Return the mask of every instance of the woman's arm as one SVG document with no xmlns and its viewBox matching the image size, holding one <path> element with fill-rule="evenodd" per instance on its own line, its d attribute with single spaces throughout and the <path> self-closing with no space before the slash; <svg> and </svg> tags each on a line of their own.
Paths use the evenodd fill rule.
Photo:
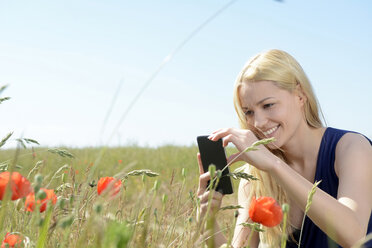
<svg viewBox="0 0 372 248">
<path fill-rule="evenodd" d="M 349 133 L 341 138 L 336 149 L 336 156 L 335 169 L 339 177 L 339 187 L 337 200 L 325 192 L 319 189 L 315 193 L 310 210 L 307 214 L 319 228 L 343 247 L 349 247 L 365 236 L 371 212 L 372 198 L 372 151 L 370 143 L 363 137 L 357 134 Z M 261 145 L 257 151 L 245 153 L 241 156 L 244 161 L 257 167 L 258 169 L 266 171 L 274 177 L 278 184 L 282 186 L 288 194 L 291 199 L 304 211 L 306 206 L 308 194 L 313 186 L 310 182 L 273 154 L 265 147 Z M 231 141 L 241 152 L 258 139 L 255 136 L 251 131 L 231 128 L 217 130 L 211 134 L 211 140 L 217 140 L 224 137 L 223 143 L 225 146 Z"/>
<path fill-rule="evenodd" d="M 315 194 L 309 211 L 307 214 L 311 219 L 319 228 L 343 247 L 350 247 L 366 235 L 367 227 L 371 212 L 372 198 L 372 151 L 370 143 L 363 137 L 359 135 L 350 133 L 345 135 L 339 142 L 336 149 L 336 158 L 335 167 L 339 177 L 339 186 L 337 200 L 318 188 Z M 275 164 L 269 172 L 288 193 L 290 198 L 294 200 L 301 209 L 305 209 L 308 194 L 312 188 L 312 184 L 282 161 L 276 158 Z"/>
</svg>

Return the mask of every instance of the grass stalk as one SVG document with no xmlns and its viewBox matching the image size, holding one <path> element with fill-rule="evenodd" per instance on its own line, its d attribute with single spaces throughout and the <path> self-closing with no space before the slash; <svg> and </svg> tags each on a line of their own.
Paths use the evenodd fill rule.
<svg viewBox="0 0 372 248">
<path fill-rule="evenodd" d="M 303 229 L 306 216 L 306 215 L 309 210 L 312 203 L 312 200 L 318 186 L 321 181 L 316 181 L 313 185 L 309 193 L 308 194 L 307 201 L 303 218 L 302 222 L 300 235 L 299 239 L 298 248 L 300 248 L 301 244 Z"/>
<path fill-rule="evenodd" d="M 50 201 L 49 203 L 48 201 L 48 206 L 44 221 L 40 229 L 39 236 L 36 246 L 36 248 L 43 248 L 45 245 L 47 241 L 48 235 L 48 229 L 51 219 L 54 207 L 53 206 Z M 38 209 L 37 210 L 38 212 Z"/>
<path fill-rule="evenodd" d="M 286 233 L 287 223 L 287 219 L 289 211 L 289 205 L 287 204 L 283 204 L 282 208 L 283 212 L 283 226 L 282 231 L 281 244 L 281 248 L 285 248 L 286 246 L 287 237 Z"/>
</svg>

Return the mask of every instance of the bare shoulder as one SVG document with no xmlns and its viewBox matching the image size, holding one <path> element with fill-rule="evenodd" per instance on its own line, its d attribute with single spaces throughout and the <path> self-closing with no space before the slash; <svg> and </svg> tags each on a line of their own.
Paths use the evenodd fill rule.
<svg viewBox="0 0 372 248">
<path fill-rule="evenodd" d="M 365 137 L 359 134 L 353 133 L 347 133 L 341 138 L 336 147 L 335 170 L 339 179 L 339 183 L 337 197 L 338 201 L 349 208 L 353 211 L 361 226 L 366 232 L 371 213 L 372 203 L 372 151 L 371 145 Z"/>
<path fill-rule="evenodd" d="M 362 135 L 357 133 L 346 133 L 340 140 L 337 145 L 336 150 L 336 161 L 335 166 L 336 174 L 339 175 L 340 171 L 344 169 L 343 166 L 347 165 L 346 161 L 350 162 L 352 161 L 364 164 L 368 164 L 372 167 L 372 147 L 368 139 Z"/>
<path fill-rule="evenodd" d="M 371 145 L 368 139 L 362 135 L 358 133 L 354 133 L 350 132 L 342 136 L 342 137 L 338 143 L 337 145 L 337 149 L 346 149 L 351 147 L 360 148 L 371 149 Z"/>
</svg>

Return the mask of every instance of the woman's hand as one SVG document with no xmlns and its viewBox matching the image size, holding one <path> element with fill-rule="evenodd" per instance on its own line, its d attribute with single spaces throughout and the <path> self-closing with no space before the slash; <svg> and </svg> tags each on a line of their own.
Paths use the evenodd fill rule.
<svg viewBox="0 0 372 248">
<path fill-rule="evenodd" d="M 200 156 L 198 152 L 197 157 L 197 158 L 199 166 L 200 177 L 199 178 L 199 186 L 197 191 L 197 195 L 200 200 L 200 207 L 198 210 L 197 217 L 198 215 L 198 220 L 202 220 L 204 217 L 207 211 L 208 207 L 208 202 L 211 192 L 206 190 L 208 182 L 210 179 L 210 173 L 208 172 L 204 173 L 204 172 Z M 212 198 L 210 202 L 210 212 L 217 212 L 221 205 L 222 200 L 223 196 L 222 194 L 214 190 Z"/>
<path fill-rule="evenodd" d="M 258 150 L 256 151 L 245 152 L 239 156 L 239 154 L 258 140 L 254 133 L 252 131 L 244 129 L 228 128 L 215 130 L 209 137 L 210 140 L 215 141 L 219 140 L 221 137 L 223 140 L 223 147 L 227 146 L 231 141 L 239 151 L 238 153 L 232 155 L 227 159 L 228 163 L 234 160 L 234 162 L 240 161 L 244 161 L 252 165 L 261 170 L 265 171 L 269 171 L 274 165 L 273 161 L 277 161 L 277 157 L 272 153 L 263 145 L 257 146 Z"/>
</svg>

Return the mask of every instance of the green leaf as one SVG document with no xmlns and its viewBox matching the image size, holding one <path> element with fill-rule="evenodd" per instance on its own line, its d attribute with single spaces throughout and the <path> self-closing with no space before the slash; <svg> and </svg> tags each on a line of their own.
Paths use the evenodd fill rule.
<svg viewBox="0 0 372 248">
<path fill-rule="evenodd" d="M 313 185 L 311 190 L 308 195 L 307 202 L 305 210 L 305 215 L 308 212 L 312 203 L 312 200 L 313 196 L 315 193 L 318 186 L 321 181 L 322 180 L 315 182 Z"/>
<path fill-rule="evenodd" d="M 0 94 L 9 86 L 7 85 L 3 85 L 5 86 L 1 86 L 0 89 Z"/>
<path fill-rule="evenodd" d="M 235 205 L 228 205 L 230 206 L 226 206 L 219 209 L 222 210 L 238 209 L 243 208 L 243 207 L 239 205 L 233 206 Z"/>
<path fill-rule="evenodd" d="M 31 143 L 39 145 L 41 144 L 37 143 L 39 142 L 33 139 L 27 138 L 22 139 L 28 144 L 32 144 Z"/>
<path fill-rule="evenodd" d="M 273 137 L 271 138 L 262 139 L 258 141 L 257 141 L 252 145 L 255 147 L 261 145 L 266 145 L 270 143 L 275 141 L 275 138 Z"/>
<path fill-rule="evenodd" d="M 4 98 L 0 98 L 0 105 L 2 102 L 12 99 L 10 97 L 2 97 Z"/>
<path fill-rule="evenodd" d="M 259 179 L 251 175 L 244 172 L 235 172 L 227 174 L 227 176 L 230 176 L 234 178 L 235 180 L 243 178 L 244 179 L 248 181 L 253 180 L 257 180 Z"/>
<path fill-rule="evenodd" d="M 50 148 L 52 149 L 48 149 L 48 152 L 54 153 L 60 155 L 61 157 L 65 157 L 74 158 L 74 155 L 69 152 L 66 150 L 54 148 Z"/>
<path fill-rule="evenodd" d="M 5 136 L 0 142 L 0 147 L 1 147 L 6 143 L 8 139 L 12 136 L 13 132 L 11 132 Z"/>
<path fill-rule="evenodd" d="M 142 169 L 144 170 L 134 170 L 130 172 L 126 175 L 125 174 L 124 178 L 128 178 L 130 176 L 140 176 L 145 175 L 149 177 L 154 177 L 159 176 L 159 174 L 150 170 L 146 169 Z"/>
<path fill-rule="evenodd" d="M 270 138 L 259 140 L 255 142 L 250 146 L 246 148 L 243 152 L 246 152 L 258 150 L 257 146 L 262 145 L 266 145 L 276 140 L 275 139 L 273 136 L 272 138 Z"/>
<path fill-rule="evenodd" d="M 26 146 L 23 140 L 24 139 L 16 139 L 16 140 L 18 143 L 19 144 L 25 149 L 26 149 Z"/>
<path fill-rule="evenodd" d="M 264 232 L 265 230 L 259 227 L 261 226 L 257 223 L 249 223 L 245 222 L 247 223 L 243 223 L 239 224 L 245 227 L 248 227 L 253 230 L 257 232 Z"/>
</svg>

